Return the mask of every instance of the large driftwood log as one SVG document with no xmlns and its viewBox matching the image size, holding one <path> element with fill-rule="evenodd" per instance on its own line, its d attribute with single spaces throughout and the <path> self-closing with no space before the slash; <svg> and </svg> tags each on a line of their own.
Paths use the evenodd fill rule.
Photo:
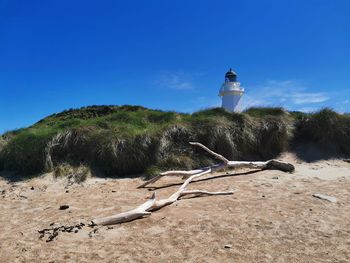
<svg viewBox="0 0 350 263">
<path fill-rule="evenodd" d="M 146 186 L 157 181 L 161 178 L 165 176 L 181 176 L 185 177 L 185 178 L 194 174 L 200 173 L 209 169 L 211 169 L 211 172 L 218 172 L 227 169 L 247 168 L 256 169 L 262 169 L 280 170 L 286 172 L 293 172 L 295 168 L 292 164 L 279 161 L 275 160 L 261 161 L 250 162 L 252 161 L 231 161 L 227 159 L 221 155 L 214 152 L 205 146 L 200 143 L 196 142 L 190 142 L 191 145 L 198 146 L 206 151 L 212 155 L 223 162 L 220 164 L 216 164 L 212 166 L 188 171 L 180 171 L 182 170 L 174 171 L 169 171 L 161 173 L 157 176 L 147 181 L 137 188 L 141 188 Z"/>
<path fill-rule="evenodd" d="M 214 152 L 202 144 L 195 142 L 189 142 L 192 145 L 198 146 L 208 152 L 216 158 L 222 161 L 222 163 L 211 166 L 189 171 L 169 171 L 162 173 L 138 187 L 143 187 L 156 181 L 165 176 L 182 176 L 187 178 L 177 191 L 167 198 L 166 199 L 156 200 L 156 193 L 154 193 L 150 199 L 143 204 L 132 210 L 107 217 L 98 218 L 93 220 L 92 223 L 98 225 L 108 225 L 126 222 L 130 221 L 150 215 L 152 211 L 154 211 L 171 204 L 177 201 L 181 197 L 185 195 L 195 194 L 196 195 L 226 195 L 233 194 L 233 191 L 219 192 L 211 192 L 203 190 L 186 190 L 186 187 L 195 179 L 210 173 L 220 171 L 227 168 L 243 168 L 241 167 L 260 169 L 277 169 L 286 172 L 294 172 L 294 165 L 274 160 L 270 160 L 265 162 L 230 161 L 221 155 Z"/>
</svg>

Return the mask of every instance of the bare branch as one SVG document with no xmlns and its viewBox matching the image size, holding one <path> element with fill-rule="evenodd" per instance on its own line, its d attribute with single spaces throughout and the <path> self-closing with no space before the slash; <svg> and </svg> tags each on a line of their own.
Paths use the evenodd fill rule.
<svg viewBox="0 0 350 263">
<path fill-rule="evenodd" d="M 92 220 L 93 224 L 100 225 L 108 225 L 121 223 L 131 221 L 151 214 L 151 212 L 146 211 L 151 208 L 154 204 L 156 200 L 156 193 L 154 192 L 151 198 L 143 204 L 132 210 L 115 215 L 107 217 L 99 218 Z"/>
<path fill-rule="evenodd" d="M 156 200 L 156 196 L 154 192 L 153 196 L 148 201 L 132 210 L 115 215 L 96 219 L 91 222 L 97 225 L 108 225 L 126 222 L 146 216 L 150 215 L 152 210 L 154 211 L 171 204 L 177 201 L 181 196 L 193 194 L 198 195 L 226 195 L 233 194 L 233 191 L 219 192 L 212 192 L 204 190 L 186 190 L 186 187 L 195 179 L 204 175 L 225 169 L 226 168 L 247 168 L 270 169 L 275 169 L 287 172 L 293 172 L 295 167 L 291 164 L 282 162 L 275 160 L 270 160 L 265 162 L 257 161 L 259 162 L 241 161 L 230 161 L 221 155 L 216 153 L 199 143 L 195 142 L 190 142 L 191 145 L 199 146 L 222 161 L 224 163 L 189 171 L 170 171 L 164 172 L 146 182 L 138 187 L 143 187 L 149 184 L 157 181 L 164 176 L 189 176 L 179 188 L 177 191 L 167 198 L 159 200 Z"/>
<path fill-rule="evenodd" d="M 222 162 L 226 164 L 230 161 L 223 156 L 217 153 L 216 153 L 208 148 L 202 144 L 197 142 L 189 142 L 189 144 L 196 146 L 198 146 L 206 151 L 212 155 L 216 158 L 222 161 L 224 161 Z"/>
</svg>

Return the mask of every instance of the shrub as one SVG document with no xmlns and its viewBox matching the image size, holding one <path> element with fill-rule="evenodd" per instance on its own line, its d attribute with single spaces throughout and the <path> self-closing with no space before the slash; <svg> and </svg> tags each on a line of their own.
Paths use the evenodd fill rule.
<svg viewBox="0 0 350 263">
<path fill-rule="evenodd" d="M 296 132 L 296 139 L 299 140 L 310 141 L 324 148 L 332 148 L 342 153 L 346 154 L 350 154 L 350 119 L 349 115 L 341 115 L 330 109 L 326 108 L 313 114 L 309 114 L 298 120 L 296 124 L 297 131 Z"/>
</svg>

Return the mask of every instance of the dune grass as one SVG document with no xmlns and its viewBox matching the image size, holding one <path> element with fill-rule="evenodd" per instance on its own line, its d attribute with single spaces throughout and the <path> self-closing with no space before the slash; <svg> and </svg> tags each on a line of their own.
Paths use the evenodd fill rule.
<svg viewBox="0 0 350 263">
<path fill-rule="evenodd" d="M 28 176 L 56 170 L 64 164 L 74 167 L 87 166 L 95 175 L 112 176 L 126 176 L 145 173 L 152 174 L 161 169 L 180 168 L 192 168 L 210 164 L 214 161 L 202 151 L 189 146 L 188 141 L 198 141 L 230 159 L 237 160 L 267 159 L 275 157 L 289 148 L 291 144 L 300 141 L 308 141 L 328 147 L 336 147 L 338 151 L 344 154 L 350 154 L 350 142 L 349 138 L 350 120 L 349 115 L 340 115 L 328 108 L 313 114 L 294 112 L 288 112 L 281 108 L 251 108 L 242 113 L 230 113 L 220 108 L 209 109 L 190 114 L 147 109 L 139 106 L 93 106 L 77 109 L 73 109 L 52 115 L 27 128 L 8 132 L 0 136 L 0 170 L 13 170 Z"/>
<path fill-rule="evenodd" d="M 350 153 L 350 117 L 347 113 L 342 115 L 337 113 L 330 109 L 326 108 L 322 110 L 313 114 L 303 116 L 299 116 L 296 122 L 297 131 L 296 134 L 297 138 L 301 141 L 310 141 L 324 148 L 331 148 L 337 152 L 343 153 L 349 155 Z"/>
</svg>

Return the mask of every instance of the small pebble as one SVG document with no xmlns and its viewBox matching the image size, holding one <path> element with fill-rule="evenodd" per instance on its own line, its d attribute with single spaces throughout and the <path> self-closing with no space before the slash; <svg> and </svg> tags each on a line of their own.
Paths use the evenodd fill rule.
<svg viewBox="0 0 350 263">
<path fill-rule="evenodd" d="M 223 247 L 226 248 L 232 248 L 232 245 L 231 244 L 227 244 Z"/>
</svg>

